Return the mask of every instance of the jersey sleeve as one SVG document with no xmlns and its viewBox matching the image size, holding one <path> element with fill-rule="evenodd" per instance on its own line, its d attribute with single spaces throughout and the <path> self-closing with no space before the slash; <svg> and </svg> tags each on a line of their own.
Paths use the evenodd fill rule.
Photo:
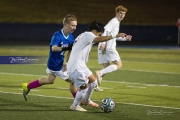
<svg viewBox="0 0 180 120">
<path fill-rule="evenodd" d="M 94 38 L 98 37 L 94 35 L 94 34 L 90 32 L 86 32 L 84 33 L 80 36 L 78 37 L 82 39 L 84 40 L 82 40 L 83 44 L 92 44 L 94 39 Z M 77 38 L 77 40 L 78 40 L 78 39 Z"/>
<path fill-rule="evenodd" d="M 94 43 L 93 42 L 93 41 L 97 36 L 96 37 L 93 33 L 89 33 L 91 34 L 88 34 L 87 39 L 88 44 Z"/>
<path fill-rule="evenodd" d="M 51 41 L 51 45 L 54 46 L 58 46 L 61 41 L 60 37 L 56 32 L 52 37 Z"/>
</svg>

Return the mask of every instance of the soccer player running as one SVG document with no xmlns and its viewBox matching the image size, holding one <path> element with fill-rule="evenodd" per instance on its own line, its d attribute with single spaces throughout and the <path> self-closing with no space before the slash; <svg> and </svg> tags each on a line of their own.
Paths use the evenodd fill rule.
<svg viewBox="0 0 180 120">
<path fill-rule="evenodd" d="M 122 67 L 122 63 L 119 55 L 117 50 L 116 49 L 116 41 L 131 41 L 132 36 L 130 35 L 125 35 L 127 36 L 123 38 L 121 37 L 117 38 L 113 38 L 110 40 L 106 42 L 102 42 L 98 44 L 98 62 L 103 65 L 104 69 L 100 70 L 101 71 L 96 71 L 96 75 L 98 80 L 99 80 L 99 85 L 101 84 L 102 76 L 108 73 L 110 73 L 119 69 Z M 121 19 L 122 20 L 123 20 L 126 14 L 127 10 L 128 9 L 122 6 L 119 6 L 115 8 L 115 17 L 110 20 L 105 26 L 104 29 L 105 29 L 103 34 L 102 35 L 102 36 L 113 35 L 111 36 L 118 34 L 120 26 Z M 95 89 L 97 91 L 104 91 L 97 86 Z M 113 63 L 111 66 L 111 62 Z"/>
<path fill-rule="evenodd" d="M 77 19 L 74 15 L 70 14 L 68 14 L 63 20 L 63 28 L 60 30 L 55 32 L 51 38 L 50 47 L 49 57 L 47 63 L 47 67 L 46 71 L 48 75 L 47 77 L 41 78 L 40 78 L 29 83 L 24 83 L 22 84 L 23 92 L 24 99 L 27 101 L 27 96 L 31 89 L 33 89 L 39 87 L 43 85 L 49 84 L 53 84 L 56 78 L 57 77 L 58 77 L 70 83 L 70 90 L 74 98 L 77 91 L 76 87 L 73 84 L 69 78 L 69 77 L 66 70 L 66 64 L 64 64 L 64 60 L 65 56 L 64 56 L 66 51 L 70 51 L 74 42 L 74 38 L 72 34 L 76 29 L 77 23 Z M 68 58 L 68 55 L 67 56 Z"/>
<path fill-rule="evenodd" d="M 94 89 L 97 85 L 97 78 L 95 77 L 87 66 L 88 59 L 92 46 L 94 43 L 103 42 L 109 40 L 113 38 L 123 37 L 126 35 L 123 33 L 115 34 L 107 36 L 104 36 L 100 37 L 103 32 L 104 28 L 103 28 L 102 24 L 99 23 L 95 21 L 88 25 L 88 27 L 89 31 L 81 34 L 76 38 L 67 64 L 67 71 L 70 78 L 78 90 L 75 98 L 73 103 L 70 107 L 71 110 L 80 111 L 88 111 L 79 105 L 89 105 L 93 107 L 98 107 L 99 105 L 91 100 L 90 98 L 92 94 Z"/>
</svg>

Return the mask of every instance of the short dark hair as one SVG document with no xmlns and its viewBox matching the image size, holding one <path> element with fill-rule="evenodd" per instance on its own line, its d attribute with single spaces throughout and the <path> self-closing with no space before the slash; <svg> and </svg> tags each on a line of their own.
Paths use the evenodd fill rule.
<svg viewBox="0 0 180 120">
<path fill-rule="evenodd" d="M 104 30 L 104 28 L 102 24 L 96 21 L 94 21 L 88 25 L 88 29 L 89 31 L 96 30 L 99 32 L 103 32 Z"/>
</svg>

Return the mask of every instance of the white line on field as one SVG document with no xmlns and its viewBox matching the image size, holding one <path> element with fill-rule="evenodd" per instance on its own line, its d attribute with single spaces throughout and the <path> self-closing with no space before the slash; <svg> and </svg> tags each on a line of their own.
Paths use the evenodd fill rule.
<svg viewBox="0 0 180 120">
<path fill-rule="evenodd" d="M 110 81 L 106 80 L 102 80 L 102 82 L 108 82 L 115 83 L 128 84 L 133 84 L 138 85 L 151 86 L 156 86 L 165 87 L 169 87 L 180 88 L 180 86 L 171 86 L 164 84 L 156 85 L 158 84 L 150 84 L 138 83 L 124 82 Z"/>
<path fill-rule="evenodd" d="M 156 73 L 169 74 L 178 74 L 179 76 L 180 73 L 167 72 L 154 71 L 143 70 L 139 70 L 127 69 L 120 69 L 122 70 L 131 71 L 144 72 L 149 72 Z"/>
<path fill-rule="evenodd" d="M 68 90 L 69 88 L 57 87 L 56 89 Z"/>
<path fill-rule="evenodd" d="M 127 86 L 125 87 L 136 88 L 146 88 L 146 87 L 134 86 Z"/>
<path fill-rule="evenodd" d="M 156 86 L 167 87 L 180 88 L 180 86 L 171 86 L 164 84 L 166 85 L 162 84 L 158 84 L 160 85 L 155 84 L 151 84 L 139 83 L 123 82 L 112 81 L 104 80 L 103 78 L 102 82 L 106 82 L 115 83 L 128 84 L 135 84 L 139 85 L 152 86 Z M 15 75 L 30 76 L 37 76 L 46 77 L 43 75 L 39 75 L 25 74 L 11 73 L 0 72 L 0 74 L 4 74 Z"/>
<path fill-rule="evenodd" d="M 126 61 L 122 60 L 122 62 L 136 63 L 150 64 L 160 64 L 173 65 L 180 65 L 179 63 L 175 63 L 161 62 L 149 62 L 135 61 Z M 94 59 L 92 60 L 92 59 L 90 61 L 98 61 Z"/>
<path fill-rule="evenodd" d="M 105 87 L 101 87 L 99 88 L 106 89 L 115 89 L 113 88 L 109 88 Z"/>
<path fill-rule="evenodd" d="M 157 109 L 157 107 L 161 108 L 174 109 L 180 110 L 180 108 L 173 107 L 161 106 L 150 105 L 142 104 L 131 103 L 119 102 L 115 102 L 117 103 L 129 105 L 141 106 L 150 107 L 156 107 Z M 74 98 L 64 97 L 52 96 L 48 96 L 36 94 L 30 94 L 28 95 L 42 97 L 51 98 L 55 98 L 68 99 L 72 99 Z M 11 92 L 0 91 L 0 93 L 9 94 L 23 95 L 21 94 L 23 93 Z M 99 100 L 95 100 L 93 101 L 97 101 Z"/>
<path fill-rule="evenodd" d="M 179 63 L 169 63 L 157 62 L 148 62 L 136 61 L 121 61 L 124 62 L 128 62 L 133 63 L 131 62 L 136 63 L 151 64 L 165 64 L 168 65 L 166 64 L 171 65 L 180 65 Z"/>
<path fill-rule="evenodd" d="M 145 72 L 159 73 L 166 74 L 180 74 L 180 73 L 168 72 L 155 71 L 141 70 L 127 69 L 125 69 L 121 68 L 120 70 L 132 71 Z M 89 68 L 95 68 L 102 69 L 102 67 L 93 66 L 89 66 Z M 33 65 L 46 65 L 44 64 L 30 64 Z M 172 62 L 172 65 L 180 65 L 180 64 L 173 64 Z M 160 63 L 163 64 L 168 64 L 166 63 Z"/>
<path fill-rule="evenodd" d="M 0 74 L 7 74 L 12 75 L 16 75 L 29 76 L 40 76 L 45 77 L 45 75 L 38 75 L 28 74 L 24 74 L 14 73 L 10 73 L 0 72 Z"/>
<path fill-rule="evenodd" d="M 168 72 L 155 71 L 141 70 L 127 69 L 125 69 L 121 68 L 120 70 L 130 71 L 141 72 L 147 72 L 156 73 L 169 74 L 178 74 L 179 76 L 180 73 Z M 89 68 L 97 68 L 102 69 L 102 67 L 97 67 L 89 66 Z"/>
</svg>

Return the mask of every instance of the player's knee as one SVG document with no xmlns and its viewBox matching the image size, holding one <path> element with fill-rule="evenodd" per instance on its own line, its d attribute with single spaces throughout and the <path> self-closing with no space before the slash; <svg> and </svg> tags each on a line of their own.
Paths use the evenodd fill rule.
<svg viewBox="0 0 180 120">
<path fill-rule="evenodd" d="M 52 80 L 47 80 L 47 84 L 53 84 L 54 82 L 54 80 L 50 79 Z"/>
<path fill-rule="evenodd" d="M 55 78 L 48 78 L 50 77 L 46 78 L 46 84 L 53 84 L 55 80 Z"/>
<path fill-rule="evenodd" d="M 122 63 L 120 63 L 117 65 L 117 69 L 120 69 L 122 67 Z"/>
<path fill-rule="evenodd" d="M 79 87 L 81 88 L 79 89 L 83 90 L 87 88 L 88 88 L 88 84 L 85 84 Z"/>
</svg>

